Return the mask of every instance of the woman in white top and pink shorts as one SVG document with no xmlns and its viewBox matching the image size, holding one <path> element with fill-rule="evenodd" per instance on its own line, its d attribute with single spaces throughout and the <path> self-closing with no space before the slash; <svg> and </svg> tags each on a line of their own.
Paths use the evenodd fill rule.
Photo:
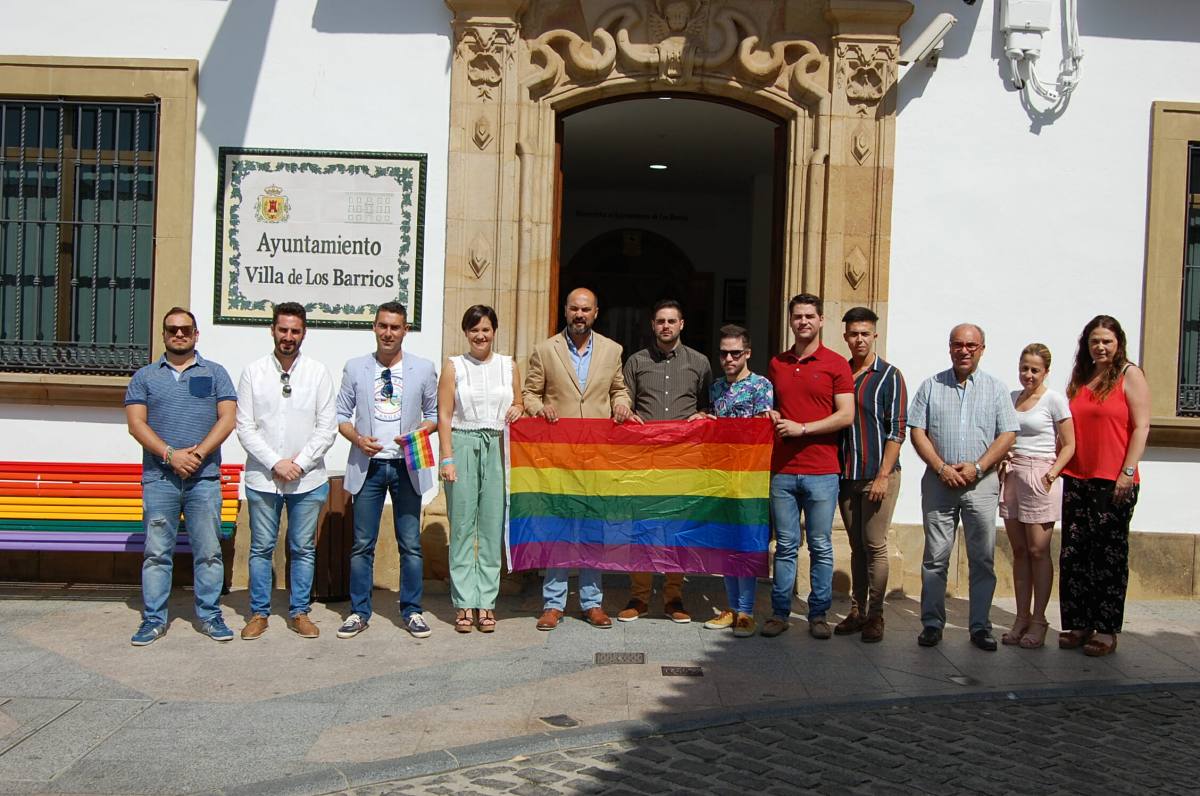
<svg viewBox="0 0 1200 796">
<path fill-rule="evenodd" d="M 1020 357 L 1019 376 L 1023 389 L 1011 393 L 1020 427 L 1016 441 L 1002 467 L 1001 482 L 1000 515 L 1004 520 L 1013 555 L 1013 579 L 1016 598 L 1016 618 L 1012 628 L 1002 636 L 1002 643 L 1028 649 L 1042 647 L 1048 627 L 1045 612 L 1053 583 L 1053 564 L 1049 551 L 1054 523 L 1061 518 L 1062 486 L 1058 476 L 1073 456 L 1075 446 L 1072 420 L 1067 400 L 1061 393 L 1049 389 L 1043 384 L 1051 364 L 1051 353 L 1044 344 L 1034 343 L 1025 347 Z"/>
</svg>

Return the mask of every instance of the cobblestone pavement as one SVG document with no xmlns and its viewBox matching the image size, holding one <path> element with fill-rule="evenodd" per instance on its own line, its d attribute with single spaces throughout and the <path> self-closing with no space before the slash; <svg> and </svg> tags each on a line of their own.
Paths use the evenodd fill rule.
<svg viewBox="0 0 1200 796">
<path fill-rule="evenodd" d="M 392 782 L 340 792 L 342 796 L 385 796 L 407 794 L 554 796 L 558 794 L 793 794 L 799 792 L 891 794 L 924 793 L 1197 793 L 1195 766 L 1196 738 L 1200 736 L 1200 686 L 1146 692 L 1015 701 L 999 699 L 915 703 L 863 711 L 843 707 L 791 718 L 747 722 L 518 758 L 422 778 Z"/>
</svg>

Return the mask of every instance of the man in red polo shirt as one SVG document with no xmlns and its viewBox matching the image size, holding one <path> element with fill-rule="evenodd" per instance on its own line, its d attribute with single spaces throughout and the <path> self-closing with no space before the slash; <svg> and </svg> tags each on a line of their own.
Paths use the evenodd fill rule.
<svg viewBox="0 0 1200 796">
<path fill-rule="evenodd" d="M 762 636 L 775 637 L 789 628 L 803 513 L 810 556 L 809 632 L 814 638 L 827 639 L 833 634 L 825 618 L 831 604 L 833 564 L 832 523 L 839 493 L 839 431 L 854 422 L 854 382 L 846 359 L 821 344 L 820 331 L 823 324 L 823 303 L 821 297 L 805 293 L 794 296 L 788 305 L 789 323 L 795 338 L 794 346 L 772 358 L 767 374 L 774 387 L 776 409 L 772 414 L 778 435 L 773 452 L 770 504 L 776 539 L 771 618 L 763 624 Z"/>
</svg>

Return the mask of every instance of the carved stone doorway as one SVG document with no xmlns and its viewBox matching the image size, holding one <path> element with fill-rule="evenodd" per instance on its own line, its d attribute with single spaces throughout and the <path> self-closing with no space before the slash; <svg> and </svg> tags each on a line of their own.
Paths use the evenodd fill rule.
<svg viewBox="0 0 1200 796">
<path fill-rule="evenodd" d="M 760 369 L 778 344 L 776 331 L 782 268 L 782 193 L 785 180 L 782 120 L 733 103 L 688 95 L 667 94 L 608 101 L 562 114 L 558 124 L 560 210 L 556 214 L 558 248 L 552 253 L 551 332 L 561 329 L 563 300 L 572 287 L 585 286 L 597 293 L 601 309 L 596 329 L 623 344 L 626 356 L 652 342 L 648 318 L 654 303 L 665 298 L 680 301 L 685 315 L 684 342 L 709 356 L 716 350 L 720 325 L 728 322 L 749 326 Z"/>
<path fill-rule="evenodd" d="M 786 164 L 782 215 L 780 299 L 805 289 L 825 296 L 827 317 L 839 317 L 843 308 L 858 303 L 876 308 L 886 332 L 896 65 L 899 26 L 913 13 L 909 0 L 537 0 L 445 0 L 454 13 L 455 51 L 452 63 L 444 340 L 454 345 L 461 308 L 480 301 L 494 305 L 501 318 L 497 347 L 523 358 L 553 325 L 555 224 L 558 202 L 556 129 L 562 115 L 605 99 L 672 93 L 729 99 L 783 120 Z"/>
</svg>

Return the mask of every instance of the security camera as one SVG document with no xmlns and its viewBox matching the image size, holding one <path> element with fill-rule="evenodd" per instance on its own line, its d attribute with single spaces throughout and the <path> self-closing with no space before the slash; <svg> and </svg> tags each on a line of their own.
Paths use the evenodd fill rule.
<svg viewBox="0 0 1200 796">
<path fill-rule="evenodd" d="M 944 12 L 937 15 L 929 25 L 903 50 L 898 59 L 898 64 L 905 65 L 922 61 L 930 57 L 932 63 L 936 63 L 936 58 L 941 49 L 944 40 L 953 25 L 957 23 L 956 17 L 949 13 Z"/>
</svg>

